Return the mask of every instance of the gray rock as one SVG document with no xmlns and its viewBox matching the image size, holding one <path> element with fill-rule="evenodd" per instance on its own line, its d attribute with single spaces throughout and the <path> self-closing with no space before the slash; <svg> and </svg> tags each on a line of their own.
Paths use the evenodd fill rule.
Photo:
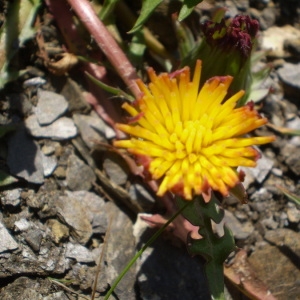
<svg viewBox="0 0 300 300">
<path fill-rule="evenodd" d="M 287 247 L 297 255 L 300 257 L 300 238 L 299 240 L 300 233 L 287 228 L 280 228 L 280 229 L 268 231 L 264 237 L 268 242 L 276 245 L 280 247 Z"/>
<path fill-rule="evenodd" d="M 93 184 L 96 180 L 96 176 L 93 171 L 91 167 L 87 165 L 75 155 L 74 156 L 73 154 L 69 156 L 68 163 L 68 167 L 66 172 L 66 176 L 67 184 L 70 189 L 74 191 L 75 190 L 79 191 L 80 190 L 90 190 Z"/>
<path fill-rule="evenodd" d="M 135 243 L 132 231 L 132 223 L 128 216 L 117 208 L 113 203 L 109 202 L 107 204 L 107 211 L 109 212 L 111 220 L 112 220 L 110 228 L 109 237 L 107 241 L 105 252 L 105 260 L 107 263 L 105 271 L 108 281 L 111 285 L 113 282 L 135 254 Z M 136 277 L 135 266 L 132 266 L 126 274 L 115 290 L 115 293 L 119 299 L 136 299 L 134 288 Z"/>
<path fill-rule="evenodd" d="M 241 222 L 237 219 L 233 213 L 227 210 L 225 210 L 225 215 L 221 223 L 215 225 L 217 230 L 217 232 L 221 237 L 223 234 L 223 229 L 224 223 L 232 232 L 234 237 L 239 240 L 243 240 L 249 237 L 252 232 L 254 231 L 254 228 L 251 222 L 245 221 L 246 222 Z"/>
<path fill-rule="evenodd" d="M 37 273 L 39 269 L 43 270 L 45 275 L 46 274 L 63 274 L 67 270 L 70 268 L 70 261 L 65 259 L 64 251 L 65 250 L 59 247 L 53 247 L 50 243 L 41 246 L 39 254 L 40 255 L 36 258 L 38 259 L 34 258 L 31 261 L 33 265 L 32 270 L 30 273 Z M 26 268 L 26 258 L 22 263 L 24 268 Z M 27 270 L 25 270 L 24 273 L 27 273 Z"/>
<path fill-rule="evenodd" d="M 89 116 L 88 115 L 74 114 L 73 119 L 75 123 L 78 128 L 82 138 L 84 142 L 90 149 L 94 147 L 97 143 L 98 142 L 102 142 L 104 141 L 105 129 L 106 125 L 105 124 L 99 116 L 94 114 Z"/>
<path fill-rule="evenodd" d="M 20 127 L 13 135 L 11 135 L 8 141 L 8 152 L 7 163 L 10 169 L 10 172 L 14 175 L 25 179 L 26 181 L 37 184 L 42 184 L 44 181 L 43 169 L 42 156 L 39 146 L 26 134 L 24 127 Z"/>
<path fill-rule="evenodd" d="M 290 143 L 288 143 L 281 148 L 281 153 L 284 158 L 285 162 L 291 171 L 295 173 L 296 175 L 300 175 L 300 164 L 299 155 L 300 147 Z"/>
<path fill-rule="evenodd" d="M 43 235 L 42 231 L 38 229 L 35 229 L 30 231 L 26 234 L 25 239 L 28 245 L 36 252 L 38 252 L 40 249 L 40 247 Z"/>
<path fill-rule="evenodd" d="M 300 275 L 299 267 L 300 247 L 300 234 L 289 229 L 281 228 L 283 229 L 270 230 L 266 232 L 265 239 L 272 245 L 266 245 L 263 247 L 254 251 L 249 258 L 249 261 L 254 268 L 258 277 L 264 280 L 265 284 L 269 287 L 273 295 L 276 295 L 276 299 L 298 299 L 300 294 L 300 285 L 299 281 Z"/>
<path fill-rule="evenodd" d="M 275 221 L 272 216 L 271 216 L 267 218 L 262 220 L 261 222 L 260 220 L 260 224 L 262 224 L 265 228 L 273 230 L 279 227 L 277 226 L 279 225 L 278 222 Z"/>
<path fill-rule="evenodd" d="M 0 196 L 1 204 L 4 206 L 8 205 L 11 206 L 16 206 L 20 205 L 21 201 L 20 197 L 21 193 L 21 189 L 20 189 L 16 188 L 18 189 L 8 190 L 3 191 L 1 197 Z"/>
<path fill-rule="evenodd" d="M 85 264 L 77 263 L 72 266 L 72 268 L 69 272 L 65 277 L 66 280 L 70 280 L 71 281 L 73 285 L 78 286 L 80 290 L 84 291 L 88 290 L 92 290 L 94 282 L 97 270 L 96 271 L 96 267 L 93 268 Z M 78 300 L 86 300 L 87 298 L 78 297 Z M 108 289 L 107 288 L 107 284 L 105 285 L 106 289 L 101 291 L 103 292 Z M 95 299 L 103 299 L 101 296 L 101 298 L 95 297 Z M 103 279 L 100 275 L 99 279 Z"/>
<path fill-rule="evenodd" d="M 108 224 L 107 217 L 106 204 L 104 200 L 99 196 L 94 193 L 86 191 L 73 191 L 75 192 L 66 191 L 66 194 L 70 197 L 72 197 L 76 199 L 82 203 L 86 208 L 87 215 L 89 220 L 92 225 L 94 233 L 103 234 L 106 232 Z"/>
<path fill-rule="evenodd" d="M 259 20 L 261 29 L 264 30 L 274 25 L 276 20 L 276 11 L 275 7 L 266 7 L 262 12 L 261 18 Z"/>
<path fill-rule="evenodd" d="M 12 251 L 18 249 L 18 244 L 12 237 L 9 233 L 8 231 L 2 223 L 0 221 L 0 253 L 7 251 Z"/>
<path fill-rule="evenodd" d="M 59 216 L 62 221 L 69 226 L 71 234 L 78 242 L 82 244 L 86 244 L 90 238 L 92 234 L 92 227 L 88 219 L 87 210 L 86 206 L 79 201 L 73 197 L 65 196 L 59 196 L 55 201 L 55 206 L 57 210 Z"/>
<path fill-rule="evenodd" d="M 125 171 L 123 167 L 124 163 L 122 160 L 122 162 L 113 156 L 114 157 L 109 157 L 105 158 L 103 163 L 103 167 L 106 173 L 110 179 L 112 181 L 116 184 L 119 185 L 123 185 L 126 183 L 128 176 L 127 172 Z"/>
<path fill-rule="evenodd" d="M 47 156 L 43 154 L 42 155 L 42 159 L 44 172 L 44 176 L 47 177 L 51 175 L 53 173 L 57 166 L 57 161 L 56 156 L 52 155 L 53 156 Z"/>
<path fill-rule="evenodd" d="M 58 291 L 60 292 L 56 292 L 49 294 L 51 295 L 43 296 L 43 300 L 69 300 L 70 298 L 68 294 L 68 296 L 62 291 Z M 83 300 L 83 298 L 80 298 L 80 295 L 78 299 Z"/>
<path fill-rule="evenodd" d="M 62 291 L 58 292 L 53 289 L 51 281 L 47 279 L 41 279 L 39 280 L 31 279 L 23 276 L 18 278 L 8 285 L 0 290 L 0 298 L 3 300 L 43 300 L 66 300 L 71 299 L 65 295 Z"/>
<path fill-rule="evenodd" d="M 274 164 L 274 161 L 261 153 L 261 157 L 257 162 L 257 166 L 254 168 L 239 167 L 239 171 L 240 169 L 244 171 L 246 175 L 243 184 L 246 190 L 248 188 L 250 184 L 256 181 L 261 184 L 266 178 L 270 172 Z"/>
<path fill-rule="evenodd" d="M 38 91 L 37 97 L 38 95 L 38 101 L 36 109 L 36 114 L 38 121 L 40 125 L 48 125 L 50 124 L 57 119 L 66 112 L 66 111 L 68 107 L 68 103 L 65 98 L 61 95 L 50 91 L 47 91 L 40 89 Z"/>
<path fill-rule="evenodd" d="M 292 118 L 293 119 L 287 121 L 286 123 L 286 127 L 290 128 L 291 129 L 299 130 L 300 128 L 300 119 L 299 117 L 296 117 Z M 299 136 L 294 137 L 299 139 Z"/>
<path fill-rule="evenodd" d="M 107 291 L 108 285 L 106 274 L 106 272 L 102 271 L 101 270 L 105 270 L 105 267 L 106 263 L 103 258 L 102 255 L 103 250 L 104 248 L 104 244 L 102 243 L 92 250 L 92 253 L 95 261 L 97 265 L 95 268 L 96 272 L 98 272 L 100 268 L 100 274 L 99 272 L 98 274 L 98 278 L 97 282 L 96 287 L 97 292 L 103 292 Z M 94 279 L 95 277 L 94 275 L 93 282 L 94 284 Z M 91 272 L 93 270 L 92 268 Z M 99 265 L 100 263 L 100 267 Z"/>
<path fill-rule="evenodd" d="M 91 252 L 85 247 L 81 245 L 69 243 L 66 246 L 66 251 L 65 255 L 67 259 L 68 258 L 75 259 L 77 262 L 82 263 L 94 263 L 94 260 L 92 252 Z"/>
<path fill-rule="evenodd" d="M 271 199 L 272 198 L 272 194 L 265 188 L 263 187 L 253 193 L 250 197 L 251 200 L 257 202 L 264 202 Z"/>
<path fill-rule="evenodd" d="M 286 212 L 289 222 L 296 223 L 300 222 L 300 211 L 293 202 L 289 202 L 287 206 Z"/>
<path fill-rule="evenodd" d="M 283 67 L 278 70 L 278 74 L 280 78 L 285 85 L 285 92 L 289 95 L 297 97 L 297 99 L 299 99 L 300 85 L 300 63 L 296 64 L 289 63 L 285 63 Z"/>
<path fill-rule="evenodd" d="M 82 93 L 82 89 L 77 82 L 73 80 L 68 76 L 64 78 L 63 77 L 63 81 L 60 77 L 55 78 L 55 82 L 54 86 L 59 86 L 61 87 L 60 94 L 64 96 L 68 100 L 69 104 L 69 110 L 72 112 L 86 112 L 90 110 L 90 106 L 86 100 L 83 91 Z"/>
<path fill-rule="evenodd" d="M 14 224 L 15 230 L 16 232 L 20 232 L 27 231 L 30 227 L 31 226 L 30 222 L 26 219 L 25 218 L 21 218 L 21 219 L 15 222 Z"/>
<path fill-rule="evenodd" d="M 77 134 L 77 129 L 72 119 L 66 117 L 62 117 L 51 124 L 50 125 L 42 126 L 38 123 L 38 119 L 35 115 L 31 115 L 25 120 L 25 124 L 28 129 L 29 133 L 33 136 L 39 138 L 50 138 L 54 140 L 63 140 L 72 138 L 76 136 Z"/>
</svg>

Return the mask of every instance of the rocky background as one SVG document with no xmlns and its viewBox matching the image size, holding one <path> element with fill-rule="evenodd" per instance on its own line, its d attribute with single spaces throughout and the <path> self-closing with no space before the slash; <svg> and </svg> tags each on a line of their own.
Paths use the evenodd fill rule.
<svg viewBox="0 0 300 300">
<path fill-rule="evenodd" d="M 110 149 L 109 145 L 115 137 L 115 131 L 103 120 L 86 100 L 87 95 L 81 74 L 73 70 L 69 75 L 57 76 L 50 73 L 41 62 L 35 40 L 31 40 L 18 53 L 19 63 L 29 71 L 17 80 L 8 84 L 0 92 L 0 124 L 18 124 L 15 130 L 1 139 L 0 150 L 1 168 L 13 176 L 10 184 L 0 189 L 0 299 L 7 300 L 102 299 L 116 277 L 128 262 L 155 231 L 141 220 L 139 213 L 163 214 L 165 208 L 138 176 L 132 174 L 123 158 Z M 239 13 L 246 13 L 260 21 L 259 49 L 267 50 L 267 57 L 260 62 L 261 66 L 272 64 L 272 69 L 264 85 L 271 88 L 269 95 L 259 103 L 261 113 L 267 116 L 274 127 L 264 127 L 260 133 L 268 131 L 278 137 L 273 144 L 261 147 L 262 157 L 256 169 L 246 171 L 248 179 L 245 183 L 249 197 L 249 204 L 243 205 L 233 198 L 226 198 L 223 203 L 226 213 L 225 221 L 233 232 L 238 247 L 244 250 L 239 255 L 228 260 L 226 285 L 228 299 L 238 300 L 248 299 L 244 292 L 239 291 L 233 281 L 243 289 L 257 294 L 269 290 L 277 300 L 300 299 L 300 205 L 285 195 L 284 190 L 300 196 L 300 12 L 300 5 L 298 0 L 231 0 L 225 1 L 208 1 L 195 10 L 197 23 L 204 19 L 218 6 L 228 7 L 227 16 L 234 16 Z M 111 299 L 173 300 L 178 299 L 209 299 L 201 258 L 189 257 L 184 245 L 167 232 L 161 236 L 142 256 L 120 283 Z M 160 7 L 147 25 L 170 50 L 177 43 L 167 30 L 171 19 L 167 1 Z M 60 36 L 54 20 L 50 18 L 44 3 L 38 12 L 43 21 L 43 34 L 53 47 L 61 47 Z M 277 131 L 279 127 L 298 130 L 298 135 L 291 135 Z M 121 102 L 108 95 L 106 101 L 114 101 L 119 107 Z M 5 6 L 4 2 L 1 20 L 5 19 Z M 257 295 L 251 299 L 264 299 Z"/>
</svg>

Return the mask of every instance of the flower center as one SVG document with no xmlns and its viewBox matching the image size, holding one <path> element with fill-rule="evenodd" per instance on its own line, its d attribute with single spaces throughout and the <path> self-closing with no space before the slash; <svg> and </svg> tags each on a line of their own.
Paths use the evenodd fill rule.
<svg viewBox="0 0 300 300">
<path fill-rule="evenodd" d="M 181 122 L 177 122 L 174 132 L 170 136 L 169 141 L 174 145 L 175 149 L 175 159 L 183 159 L 187 157 L 190 163 L 194 163 L 199 155 L 201 155 L 203 149 L 209 146 L 211 142 L 212 133 L 211 128 L 208 123 L 213 123 L 209 122 L 207 116 L 200 120 Z M 206 121 L 206 125 L 202 124 L 202 119 Z"/>
</svg>

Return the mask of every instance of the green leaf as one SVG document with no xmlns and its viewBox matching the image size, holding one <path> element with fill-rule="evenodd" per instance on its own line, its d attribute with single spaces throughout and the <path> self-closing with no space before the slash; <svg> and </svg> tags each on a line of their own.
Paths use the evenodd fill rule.
<svg viewBox="0 0 300 300">
<path fill-rule="evenodd" d="M 150 16 L 151 14 L 154 10 L 163 0 L 144 0 L 142 6 L 141 12 L 134 26 L 129 32 L 129 33 L 133 33 L 140 29 Z"/>
<path fill-rule="evenodd" d="M 22 4 L 20 12 L 19 12 L 21 17 L 20 18 L 19 28 L 21 28 L 19 36 L 20 46 L 23 46 L 24 42 L 28 39 L 33 37 L 36 31 L 32 26 L 33 21 L 35 17 L 37 10 L 41 4 L 41 0 L 26 0 L 28 1 L 21 0 Z"/>
<path fill-rule="evenodd" d="M 12 61 L 19 48 L 23 46 L 26 40 L 33 37 L 35 33 L 35 29 L 33 29 L 32 24 L 34 20 L 37 10 L 41 4 L 40 0 L 21 0 L 17 1 L 9 1 L 7 11 L 6 20 L 0 33 L 0 89 L 8 82 L 17 78 L 21 74 L 16 70 L 10 70 L 9 67 L 10 62 Z M 25 72 L 19 71 L 23 73 Z"/>
<path fill-rule="evenodd" d="M 249 101 L 254 101 L 252 102 L 256 103 L 260 101 L 266 97 L 269 93 L 269 89 L 265 88 L 261 88 L 263 89 L 255 89 L 253 90 L 251 89 L 248 96 L 247 97 L 246 104 Z"/>
<path fill-rule="evenodd" d="M 90 80 L 98 86 L 104 90 L 114 95 L 118 96 L 123 97 L 128 100 L 132 102 L 135 100 L 134 97 L 133 97 L 130 95 L 121 90 L 122 89 L 112 87 L 100 81 L 90 74 L 86 72 L 85 73 Z"/>
<path fill-rule="evenodd" d="M 202 2 L 204 0 L 184 0 L 184 2 L 179 14 L 178 20 L 181 21 L 188 17 L 193 10 L 195 6 Z"/>
<path fill-rule="evenodd" d="M 0 186 L 4 186 L 9 185 L 18 181 L 15 177 L 12 176 L 1 170 L 0 171 Z"/>
<path fill-rule="evenodd" d="M 232 233 L 228 228 L 224 226 L 224 233 L 222 237 L 218 237 L 214 232 L 211 223 L 212 219 L 215 223 L 220 223 L 224 216 L 224 211 L 222 210 L 218 201 L 214 194 L 212 193 L 210 201 L 206 204 L 202 196 L 195 196 L 192 205 L 186 208 L 182 213 L 185 218 L 194 225 L 199 226 L 199 234 L 203 237 L 200 239 L 196 239 L 188 238 L 188 250 L 191 255 L 202 255 L 206 260 L 205 269 L 210 290 L 213 299 L 224 299 L 224 284 L 223 263 L 230 253 L 235 250 L 235 242 Z M 177 196 L 176 197 L 177 203 L 181 209 L 186 201 Z"/>
<path fill-rule="evenodd" d="M 110 15 L 114 9 L 116 4 L 121 0 L 105 0 L 103 5 L 99 14 L 99 18 L 103 21 L 105 21 Z"/>
<path fill-rule="evenodd" d="M 179 22 L 177 19 L 174 23 L 175 32 L 177 37 L 177 40 L 180 41 L 179 44 L 179 51 L 181 60 L 189 55 L 192 48 L 193 49 L 196 45 L 196 43 L 192 32 L 188 26 L 183 22 Z"/>
<path fill-rule="evenodd" d="M 143 30 L 138 30 L 140 31 L 136 31 L 133 37 L 129 46 L 129 50 L 128 55 L 129 59 L 133 64 L 135 66 L 142 66 L 143 62 L 143 58 L 144 54 L 146 48 L 144 35 Z"/>
</svg>

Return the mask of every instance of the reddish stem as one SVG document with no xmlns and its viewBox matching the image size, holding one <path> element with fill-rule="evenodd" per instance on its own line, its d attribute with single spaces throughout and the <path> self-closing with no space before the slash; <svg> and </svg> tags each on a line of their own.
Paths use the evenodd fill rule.
<svg viewBox="0 0 300 300">
<path fill-rule="evenodd" d="M 140 91 L 135 81 L 138 77 L 135 69 L 130 62 L 124 53 L 98 17 L 92 7 L 90 3 L 86 0 L 67 0 L 70 5 L 79 18 L 82 23 L 91 34 L 102 51 L 128 87 L 136 98 L 138 98 L 140 94 Z"/>
</svg>

